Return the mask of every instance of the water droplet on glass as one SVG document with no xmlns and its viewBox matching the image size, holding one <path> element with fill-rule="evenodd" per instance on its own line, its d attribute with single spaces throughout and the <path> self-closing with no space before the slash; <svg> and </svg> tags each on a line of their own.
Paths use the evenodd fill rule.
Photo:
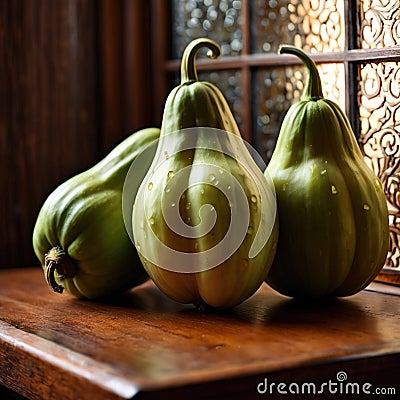
<svg viewBox="0 0 400 400">
<path fill-rule="evenodd" d="M 150 217 L 149 220 L 150 224 L 153 225 L 155 224 L 155 221 L 153 217 Z"/>
<path fill-rule="evenodd" d="M 174 176 L 174 172 L 173 171 L 169 171 L 167 175 L 168 179 L 170 179 Z"/>
<path fill-rule="evenodd" d="M 198 242 L 195 242 L 194 245 L 194 249 L 197 250 L 199 246 Z"/>
<path fill-rule="evenodd" d="M 249 235 L 252 235 L 254 230 L 253 229 L 251 226 L 249 226 L 247 232 Z"/>
<path fill-rule="evenodd" d="M 337 194 L 338 193 L 337 189 L 335 185 L 331 185 L 331 190 L 332 194 Z"/>
<path fill-rule="evenodd" d="M 152 190 L 154 185 L 153 184 L 152 182 L 149 182 L 148 186 L 148 190 L 151 191 Z"/>
<path fill-rule="evenodd" d="M 188 211 L 191 207 L 191 204 L 192 203 L 188 202 L 186 204 L 186 208 Z"/>
<path fill-rule="evenodd" d="M 283 184 L 282 189 L 284 191 L 286 191 L 288 184 L 288 182 L 287 182 Z"/>
<path fill-rule="evenodd" d="M 258 203 L 257 202 L 257 197 L 254 195 L 252 195 L 251 198 L 251 202 L 254 204 Z"/>
<path fill-rule="evenodd" d="M 227 190 L 230 190 L 231 188 L 231 186 L 229 184 L 227 187 Z"/>
<path fill-rule="evenodd" d="M 138 251 L 142 250 L 141 249 L 141 248 L 140 244 L 136 244 L 138 245 L 136 246 Z"/>
<path fill-rule="evenodd" d="M 369 205 L 365 203 L 363 206 L 363 209 L 367 211 L 371 210 L 370 209 L 370 206 Z"/>
<path fill-rule="evenodd" d="M 173 203 L 172 202 L 171 207 L 175 207 L 175 205 L 177 204 Z"/>
<path fill-rule="evenodd" d="M 190 223 L 191 219 L 192 218 L 188 216 L 186 220 L 187 223 Z"/>
<path fill-rule="evenodd" d="M 170 191 L 169 187 L 168 189 L 167 187 L 165 190 L 166 193 L 169 193 Z"/>
<path fill-rule="evenodd" d="M 327 171 L 326 169 L 325 169 L 321 171 L 321 175 L 325 174 Z"/>
<path fill-rule="evenodd" d="M 164 151 L 165 159 L 168 160 L 169 158 L 168 152 L 166 151 Z"/>
<path fill-rule="evenodd" d="M 223 174 L 224 171 L 221 169 L 219 169 L 219 173 L 222 174 Z"/>
<path fill-rule="evenodd" d="M 215 175 L 214 174 L 210 174 L 209 177 L 210 182 L 214 182 L 216 179 Z"/>
<path fill-rule="evenodd" d="M 205 191 L 204 188 L 201 188 L 200 193 L 202 195 L 204 195 Z"/>
</svg>

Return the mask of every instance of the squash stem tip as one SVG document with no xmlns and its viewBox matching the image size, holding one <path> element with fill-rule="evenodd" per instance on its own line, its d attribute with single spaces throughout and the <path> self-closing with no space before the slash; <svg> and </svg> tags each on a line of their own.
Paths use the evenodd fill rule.
<svg viewBox="0 0 400 400">
<path fill-rule="evenodd" d="M 62 293 L 64 289 L 63 285 L 58 284 L 55 278 L 55 271 L 63 278 L 71 278 L 75 275 L 76 271 L 76 267 L 71 259 L 64 250 L 59 247 L 53 247 L 45 256 L 44 274 L 45 274 L 46 281 L 52 290 L 57 293 Z"/>
<path fill-rule="evenodd" d="M 218 43 L 210 39 L 206 38 L 199 38 L 190 42 L 185 49 L 182 57 L 181 68 L 181 84 L 191 81 L 198 81 L 198 78 L 196 68 L 196 57 L 199 50 L 204 47 L 208 47 L 210 49 L 207 53 L 207 57 L 214 59 L 219 57 L 221 54 L 221 49 Z"/>
<path fill-rule="evenodd" d="M 308 74 L 308 78 L 302 95 L 302 99 L 319 99 L 323 98 L 322 86 L 318 70 L 313 60 L 302 50 L 294 46 L 290 45 L 281 45 L 278 50 L 278 54 L 289 54 L 297 56 L 302 62 L 305 66 L 307 70 Z"/>
</svg>

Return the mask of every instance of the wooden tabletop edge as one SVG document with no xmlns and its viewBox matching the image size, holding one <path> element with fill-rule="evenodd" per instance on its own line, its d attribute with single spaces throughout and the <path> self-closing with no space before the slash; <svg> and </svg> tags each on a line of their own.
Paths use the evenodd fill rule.
<svg viewBox="0 0 400 400">
<path fill-rule="evenodd" d="M 133 398 L 139 391 L 139 388 L 131 381 L 113 369 L 110 365 L 100 362 L 82 354 L 73 351 L 39 336 L 24 331 L 5 322 L 0 320 L 0 354 L 6 351 L 5 347 L 12 347 L 14 353 L 19 351 L 35 360 L 40 359 L 42 363 L 46 363 L 49 367 L 59 369 L 62 374 L 68 374 L 86 380 L 88 384 L 100 387 L 109 392 L 115 394 L 118 398 L 127 399 Z M 6 384 L 5 380 L 7 377 L 0 376 L 0 383 Z"/>
</svg>

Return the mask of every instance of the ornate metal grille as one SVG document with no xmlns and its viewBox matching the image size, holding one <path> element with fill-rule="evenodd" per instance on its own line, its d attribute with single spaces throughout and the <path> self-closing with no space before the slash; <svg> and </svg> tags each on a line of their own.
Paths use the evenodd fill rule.
<svg viewBox="0 0 400 400">
<path fill-rule="evenodd" d="M 253 52 L 266 53 L 277 50 L 278 46 L 283 43 L 290 43 L 302 48 L 306 51 L 333 51 L 344 50 L 344 0 L 283 0 L 279 1 L 275 0 L 257 0 L 251 2 L 252 6 L 253 26 L 252 32 L 253 46 Z"/>
<path fill-rule="evenodd" d="M 365 159 L 381 180 L 386 194 L 389 212 L 390 236 L 390 248 L 387 259 L 386 265 L 391 272 L 396 271 L 400 274 L 400 62 L 380 62 L 378 63 L 364 63 L 359 66 L 359 93 L 358 98 L 360 122 L 360 144 L 365 155 Z M 361 49 L 385 49 L 400 45 L 400 0 L 395 0 L 360 0 L 359 45 Z M 399 277 L 395 281 L 400 282 Z"/>
<path fill-rule="evenodd" d="M 400 98 L 399 94 L 400 84 L 400 63 L 381 63 L 377 64 L 367 64 L 360 67 L 360 91 L 359 100 L 361 127 L 360 141 L 367 162 L 375 172 L 382 182 L 388 202 L 390 230 L 390 249 L 386 263 L 388 267 L 400 269 Z"/>
<path fill-rule="evenodd" d="M 375 48 L 385 48 L 400 45 L 400 0 L 360 0 L 360 7 L 361 26 L 359 38 L 360 47 L 364 49 Z"/>
</svg>

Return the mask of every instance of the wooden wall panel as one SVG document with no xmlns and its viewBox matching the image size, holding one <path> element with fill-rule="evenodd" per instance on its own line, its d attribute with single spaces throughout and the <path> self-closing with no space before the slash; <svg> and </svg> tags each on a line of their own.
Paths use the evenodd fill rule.
<svg viewBox="0 0 400 400">
<path fill-rule="evenodd" d="M 103 152 L 107 152 L 117 143 L 132 132 L 150 126 L 160 126 L 161 117 L 153 105 L 154 72 L 155 68 L 151 59 L 152 53 L 151 34 L 155 28 L 151 16 L 151 10 L 152 4 L 148 1 L 116 0 L 100 0 L 98 4 L 99 20 L 99 61 L 100 67 L 101 113 L 100 117 L 103 130 L 103 139 L 102 148 Z M 156 49 L 161 50 L 158 44 Z"/>
<path fill-rule="evenodd" d="M 97 15 L 96 2 L 88 0 L 55 1 L 51 0 L 0 0 L 0 7 L 0 229 L 0 267 L 22 266 L 37 263 L 33 253 L 31 242 L 32 229 L 41 204 L 50 192 L 65 179 L 92 164 L 97 158 L 100 151 L 100 130 L 98 120 L 99 103 L 97 30 Z"/>
<path fill-rule="evenodd" d="M 67 0 L 63 1 L 45 0 L 0 0 L 0 242 L 0 268 L 37 264 L 31 244 L 32 230 L 41 205 L 52 190 L 66 179 L 96 162 L 133 131 L 149 126 L 160 126 L 161 114 L 152 106 L 154 91 L 151 40 L 152 24 L 151 2 L 124 0 Z"/>
</svg>

